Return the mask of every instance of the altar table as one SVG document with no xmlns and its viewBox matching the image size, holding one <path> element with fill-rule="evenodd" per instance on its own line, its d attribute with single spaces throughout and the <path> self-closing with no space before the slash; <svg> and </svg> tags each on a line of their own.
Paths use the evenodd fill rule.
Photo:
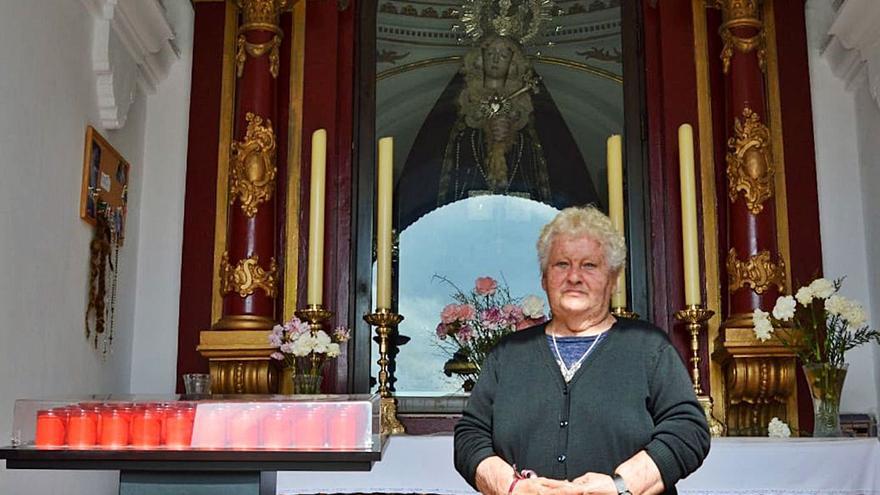
<svg viewBox="0 0 880 495">
<path fill-rule="evenodd" d="M 686 495 L 808 495 L 880 495 L 880 443 L 877 438 L 843 439 L 782 439 L 729 437 L 713 439 L 709 455 L 700 469 L 677 485 L 679 493 Z M 276 488 L 278 495 L 322 493 L 415 493 L 457 495 L 471 495 L 475 493 L 461 478 L 453 467 L 453 444 L 451 435 L 438 436 L 394 436 L 389 441 L 382 460 L 375 464 L 370 472 L 277 472 Z"/>
</svg>

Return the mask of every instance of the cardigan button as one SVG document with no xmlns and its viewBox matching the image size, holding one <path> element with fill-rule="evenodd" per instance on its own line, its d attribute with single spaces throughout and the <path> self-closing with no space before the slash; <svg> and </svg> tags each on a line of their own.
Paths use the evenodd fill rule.
<svg viewBox="0 0 880 495">
<path fill-rule="evenodd" d="M 566 459 L 566 455 L 564 454 L 562 454 L 557 457 L 557 461 L 561 463 L 565 461 Z"/>
</svg>

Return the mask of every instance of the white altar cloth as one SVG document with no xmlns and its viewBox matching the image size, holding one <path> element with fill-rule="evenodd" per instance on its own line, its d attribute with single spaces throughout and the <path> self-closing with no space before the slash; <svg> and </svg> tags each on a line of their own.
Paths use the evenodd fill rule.
<svg viewBox="0 0 880 495">
<path fill-rule="evenodd" d="M 682 495 L 794 495 L 880 495 L 880 442 L 876 439 L 802 439 L 722 438 L 713 440 L 709 455 L 700 469 L 676 485 Z M 475 493 L 456 472 L 452 464 L 453 448 L 451 435 L 438 436 L 398 436 L 390 438 L 382 461 L 375 463 L 371 472 L 278 472 L 276 490 L 279 495 L 310 493 L 429 493 L 453 495 L 471 495 Z"/>
</svg>

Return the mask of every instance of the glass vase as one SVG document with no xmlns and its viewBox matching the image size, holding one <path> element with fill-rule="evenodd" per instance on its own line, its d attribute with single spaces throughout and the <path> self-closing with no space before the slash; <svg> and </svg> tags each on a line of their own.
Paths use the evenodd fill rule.
<svg viewBox="0 0 880 495">
<path fill-rule="evenodd" d="M 322 380 L 322 375 L 306 374 L 293 374 L 293 394 L 319 394 Z"/>
<path fill-rule="evenodd" d="M 842 436 L 840 424 L 840 400 L 848 365 L 834 366 L 827 363 L 812 363 L 802 365 L 809 386 L 813 402 L 814 416 L 814 422 L 813 437 L 838 437 Z"/>
</svg>

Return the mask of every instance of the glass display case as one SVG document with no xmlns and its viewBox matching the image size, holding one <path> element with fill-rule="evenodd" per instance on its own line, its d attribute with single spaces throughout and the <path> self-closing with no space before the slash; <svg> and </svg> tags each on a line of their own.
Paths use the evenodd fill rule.
<svg viewBox="0 0 880 495">
<path fill-rule="evenodd" d="M 17 400 L 14 409 L 11 448 L 20 449 L 55 450 L 153 450 L 176 451 L 186 450 L 329 451 L 370 451 L 379 443 L 380 423 L 379 396 L 368 395 L 238 396 L 89 396 L 48 400 Z"/>
</svg>

